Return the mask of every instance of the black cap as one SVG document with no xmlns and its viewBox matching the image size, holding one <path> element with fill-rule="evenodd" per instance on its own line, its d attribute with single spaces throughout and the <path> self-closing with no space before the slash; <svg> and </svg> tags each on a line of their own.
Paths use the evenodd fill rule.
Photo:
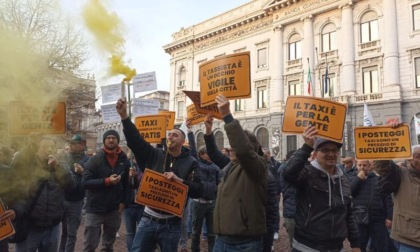
<svg viewBox="0 0 420 252">
<path fill-rule="evenodd" d="M 103 136 L 103 143 L 104 143 L 107 136 L 111 135 L 116 137 L 118 141 L 119 144 L 120 140 L 120 136 L 118 132 L 114 130 L 109 130 L 105 132 Z"/>
<path fill-rule="evenodd" d="M 327 143 L 331 143 L 336 144 L 338 148 L 341 148 L 342 147 L 342 143 L 337 142 L 327 139 L 319 137 L 315 140 L 314 146 L 314 150 L 318 150 L 321 146 L 327 144 Z"/>
<path fill-rule="evenodd" d="M 80 134 L 76 134 L 68 141 L 71 143 L 77 143 L 75 144 L 82 143 L 86 143 L 86 139 L 81 135 Z"/>
</svg>

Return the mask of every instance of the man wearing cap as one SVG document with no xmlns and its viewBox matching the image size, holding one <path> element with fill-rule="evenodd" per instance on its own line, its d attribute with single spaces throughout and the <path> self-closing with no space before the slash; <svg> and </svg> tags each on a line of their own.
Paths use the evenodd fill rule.
<svg viewBox="0 0 420 252">
<path fill-rule="evenodd" d="M 89 158 L 85 153 L 86 145 L 86 140 L 81 134 L 76 134 L 69 140 L 69 152 L 63 157 L 65 164 L 73 174 L 76 180 L 76 187 L 72 190 L 65 192 L 65 210 L 62 222 L 62 231 L 59 252 L 72 252 L 74 251 L 77 238 L 77 231 L 80 225 L 83 205 L 85 196 L 85 190 L 82 181 L 82 175 L 87 162 Z"/>
<path fill-rule="evenodd" d="M 296 225 L 293 242 L 293 251 L 298 252 L 312 252 L 325 251 L 336 252 L 343 251 L 343 243 L 346 238 L 349 240 L 352 251 L 360 251 L 360 245 L 358 229 L 353 217 L 352 207 L 350 182 L 344 175 L 343 171 L 336 166 L 338 157 L 342 144 L 337 142 L 318 137 L 316 137 L 318 131 L 312 126 L 308 126 L 303 133 L 304 145 L 298 150 L 297 150 L 287 163 L 283 173 L 284 179 L 292 185 L 296 187 L 297 192 L 296 197 L 297 210 L 295 219 Z M 314 149 L 316 159 L 307 164 L 308 158 Z"/>
<path fill-rule="evenodd" d="M 116 234 L 120 227 L 122 214 L 126 204 L 130 201 L 129 178 L 129 173 L 130 163 L 126 155 L 119 146 L 120 136 L 118 132 L 114 130 L 107 130 L 103 136 L 103 141 L 104 147 L 94 156 L 89 159 L 83 174 L 83 183 L 85 186 L 87 196 L 84 239 L 84 252 L 93 252 L 97 247 L 101 238 L 102 231 L 102 246 L 101 251 L 113 251 Z"/>
<path fill-rule="evenodd" d="M 127 103 L 125 98 L 120 98 L 116 105 L 116 109 L 120 116 L 122 121 L 124 133 L 129 147 L 133 152 L 140 167 L 147 167 L 155 171 L 162 173 L 167 179 L 179 182 L 188 186 L 188 196 L 192 198 L 199 198 L 204 188 L 200 182 L 200 174 L 198 162 L 191 156 L 189 151 L 184 145 L 186 136 L 182 130 L 175 128 L 169 131 L 167 138 L 167 146 L 166 150 L 155 148 L 146 142 L 128 116 L 127 111 Z M 163 252 L 176 252 L 181 234 L 181 218 L 167 212 L 156 209 L 146 206 L 132 245 L 132 252 L 140 251 L 145 252 L 154 251 L 157 243 Z"/>
</svg>

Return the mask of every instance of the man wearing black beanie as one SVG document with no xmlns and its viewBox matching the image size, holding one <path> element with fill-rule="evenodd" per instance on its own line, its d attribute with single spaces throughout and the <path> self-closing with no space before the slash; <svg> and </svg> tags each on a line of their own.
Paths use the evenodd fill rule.
<svg viewBox="0 0 420 252">
<path fill-rule="evenodd" d="M 107 130 L 103 136 L 103 141 L 104 147 L 94 156 L 88 161 L 86 168 L 83 174 L 83 183 L 86 189 L 86 194 L 87 198 L 86 205 L 86 214 L 84 238 L 84 251 L 95 251 L 101 238 L 101 227 L 103 231 L 102 238 L 102 250 L 113 251 L 116 234 L 120 227 L 122 216 L 121 216 L 126 204 L 130 201 L 129 178 L 129 173 L 130 163 L 126 155 L 119 146 L 120 138 L 119 133 L 114 130 Z"/>
</svg>

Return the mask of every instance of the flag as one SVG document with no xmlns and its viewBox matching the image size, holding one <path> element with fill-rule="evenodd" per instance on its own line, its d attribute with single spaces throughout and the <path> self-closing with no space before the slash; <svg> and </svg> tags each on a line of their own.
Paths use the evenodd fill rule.
<svg viewBox="0 0 420 252">
<path fill-rule="evenodd" d="M 311 88 L 312 84 L 311 77 L 311 72 L 309 64 L 308 66 L 308 74 L 307 79 L 308 89 L 307 89 L 309 96 L 311 93 Z"/>
<path fill-rule="evenodd" d="M 366 103 L 364 103 L 364 111 L 363 122 L 363 126 L 376 126 L 375 122 L 374 124 L 373 118 L 368 108 Z"/>
<path fill-rule="evenodd" d="M 419 118 L 415 115 L 414 114 L 414 119 L 415 127 L 416 135 L 420 135 L 420 118 Z"/>
<path fill-rule="evenodd" d="M 325 74 L 324 87 L 324 94 L 328 94 L 329 93 L 328 89 L 329 87 L 329 85 L 328 80 L 329 82 L 328 75 L 328 65 L 327 65 Z"/>
</svg>

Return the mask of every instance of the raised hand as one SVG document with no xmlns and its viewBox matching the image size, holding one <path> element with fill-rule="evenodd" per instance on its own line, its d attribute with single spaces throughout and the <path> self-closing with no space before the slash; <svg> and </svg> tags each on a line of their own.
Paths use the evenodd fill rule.
<svg viewBox="0 0 420 252">
<path fill-rule="evenodd" d="M 124 96 L 117 101 L 116 108 L 117 111 L 120 116 L 121 120 L 126 120 L 124 119 L 128 118 L 127 109 L 127 104 L 126 99 Z"/>
<path fill-rule="evenodd" d="M 224 95 L 220 94 L 218 94 L 215 100 L 217 104 L 218 109 L 221 115 L 224 117 L 230 114 L 231 114 L 230 109 L 230 105 L 229 101 Z"/>
<path fill-rule="evenodd" d="M 213 113 L 208 113 L 206 116 L 206 118 L 204 122 L 205 128 L 206 133 L 204 134 L 209 135 L 212 133 L 213 122 L 214 120 L 213 116 Z"/>
</svg>

